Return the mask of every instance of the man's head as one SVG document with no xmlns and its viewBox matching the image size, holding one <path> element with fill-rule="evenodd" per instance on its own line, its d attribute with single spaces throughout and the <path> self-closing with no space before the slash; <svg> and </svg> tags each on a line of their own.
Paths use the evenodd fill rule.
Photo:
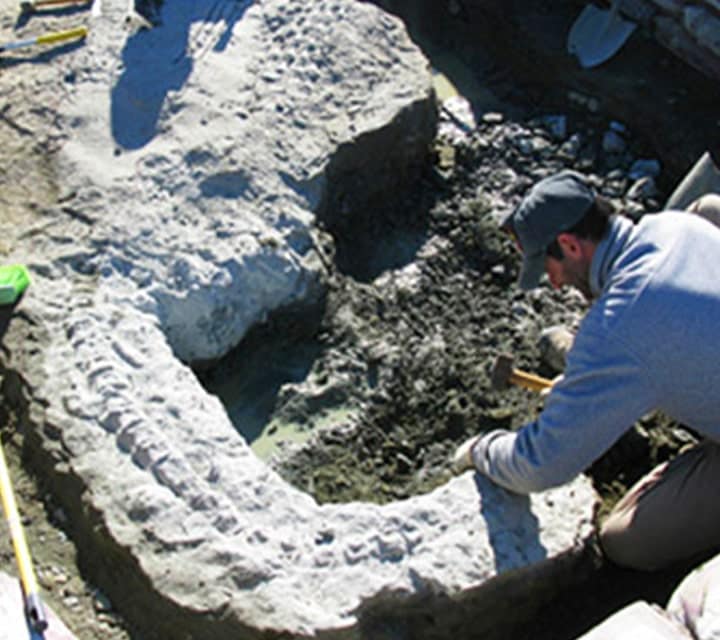
<svg viewBox="0 0 720 640">
<path fill-rule="evenodd" d="M 530 289 L 538 286 L 541 276 L 547 271 L 553 286 L 571 285 L 579 289 L 586 297 L 590 297 L 589 284 L 589 268 L 596 243 L 605 233 L 611 211 L 595 193 L 581 174 L 567 169 L 546 178 L 534 185 L 514 212 L 506 220 L 502 225 L 514 235 L 523 253 L 523 261 L 519 282 L 521 288 Z"/>
</svg>

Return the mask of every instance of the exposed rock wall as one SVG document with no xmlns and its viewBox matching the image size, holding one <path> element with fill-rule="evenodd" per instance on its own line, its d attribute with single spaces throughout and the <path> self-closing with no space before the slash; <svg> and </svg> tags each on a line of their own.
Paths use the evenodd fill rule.
<svg viewBox="0 0 720 640">
<path fill-rule="evenodd" d="M 419 36 L 453 50 L 472 67 L 489 52 L 493 55 L 494 72 L 509 73 L 518 87 L 532 88 L 531 100 L 556 105 L 571 102 L 598 115 L 622 121 L 647 139 L 663 162 L 665 173 L 671 184 L 678 182 L 708 148 L 720 140 L 716 106 L 720 100 L 717 46 L 718 3 L 714 0 L 628 0 L 622 4 L 625 17 L 633 19 L 643 26 L 635 31 L 616 54 L 599 66 L 583 69 L 567 47 L 568 34 L 587 2 L 580 0 L 553 3 L 546 0 L 454 0 L 447 2 L 412 2 L 408 0 L 378 0 L 377 4 L 403 17 Z"/>
<path fill-rule="evenodd" d="M 530 498 L 514 496 L 469 473 L 428 494 L 382 506 L 360 503 L 321 506 L 265 466 L 235 429 L 218 399 L 205 392 L 187 363 L 221 357 L 268 314 L 289 305 L 314 303 L 321 296 L 327 275 L 317 250 L 317 215 L 330 219 L 361 212 L 361 207 L 345 207 L 346 195 L 374 197 L 401 184 L 426 157 L 435 130 L 436 106 L 428 64 L 399 21 L 369 4 L 346 0 L 266 0 L 262 2 L 164 3 L 158 26 L 148 31 L 126 30 L 126 0 L 105 0 L 86 43 L 66 59 L 57 86 L 60 154 L 51 156 L 59 199 L 36 226 L 19 236 L 5 260 L 28 264 L 34 279 L 2 349 L 3 397 L 17 409 L 30 454 L 56 494 L 98 584 L 148 638 L 381 638 L 361 625 L 370 608 L 431 596 L 426 610 L 472 590 L 488 612 L 501 597 L 494 578 L 502 574 L 504 586 L 524 587 L 524 570 L 572 551 L 591 531 L 594 494 L 587 478 Z M 483 630 L 500 629 L 488 615 Z"/>
<path fill-rule="evenodd" d="M 629 10 L 623 11 L 630 19 L 640 19 L 642 24 L 650 29 L 659 42 L 689 64 L 715 80 L 720 80 L 720 4 L 715 0 L 635 0 L 627 5 L 630 9 L 636 3 L 642 7 L 640 12 Z"/>
<path fill-rule="evenodd" d="M 637 22 L 649 30 L 658 41 L 686 62 L 712 78 L 720 80 L 720 4 L 715 0 L 625 0 L 620 2 L 620 12 L 627 18 Z M 493 0 L 452 0 L 446 4 L 446 10 L 452 14 L 459 15 L 464 11 L 480 15 L 484 12 L 502 11 L 502 4 Z M 574 0 L 565 4 L 571 4 L 580 9 L 588 3 Z M 604 2 L 605 7 L 609 8 L 609 2 Z"/>
</svg>

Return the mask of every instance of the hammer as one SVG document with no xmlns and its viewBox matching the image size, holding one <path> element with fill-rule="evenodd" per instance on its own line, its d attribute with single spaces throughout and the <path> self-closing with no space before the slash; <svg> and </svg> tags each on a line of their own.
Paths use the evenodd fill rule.
<svg viewBox="0 0 720 640">
<path fill-rule="evenodd" d="M 92 0 L 23 0 L 20 4 L 21 12 L 26 13 L 45 9 L 49 9 L 57 7 L 62 7 L 66 5 L 87 4 Z"/>
<path fill-rule="evenodd" d="M 505 389 L 511 383 L 533 391 L 540 391 L 552 387 L 553 382 L 546 378 L 514 368 L 514 359 L 511 354 L 501 353 L 496 359 L 492 371 L 491 378 L 492 388 L 499 390 Z"/>
</svg>

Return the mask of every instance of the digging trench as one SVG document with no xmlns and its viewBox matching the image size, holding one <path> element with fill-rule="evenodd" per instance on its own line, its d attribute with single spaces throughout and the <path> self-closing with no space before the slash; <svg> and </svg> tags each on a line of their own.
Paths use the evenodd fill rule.
<svg viewBox="0 0 720 640">
<path fill-rule="evenodd" d="M 319 215 L 327 235 L 326 262 L 333 265 L 330 291 L 319 307 L 281 313 L 254 329 L 234 351 L 213 367 L 197 372 L 207 389 L 222 399 L 234 421 L 257 453 L 323 503 L 362 499 L 383 502 L 427 490 L 447 480 L 447 458 L 457 442 L 479 429 L 521 425 L 541 407 L 538 399 L 516 390 L 500 394 L 490 390 L 488 375 L 492 354 L 502 347 L 514 351 L 521 364 L 551 376 L 559 372 L 541 360 L 536 341 L 543 326 L 576 323 L 585 308 L 576 296 L 544 290 L 525 296 L 514 287 L 518 259 L 510 242 L 497 229 L 497 212 L 487 198 L 504 198 L 507 209 L 540 172 L 566 165 L 592 174 L 608 196 L 625 206 L 617 185 L 630 186 L 626 165 L 634 158 L 658 158 L 661 167 L 655 192 L 633 205 L 633 215 L 659 210 L 669 191 L 704 149 L 709 84 L 648 41 L 635 44 L 661 60 L 656 81 L 665 91 L 687 94 L 683 113 L 667 113 L 667 130 L 693 130 L 667 155 L 655 142 L 654 127 L 627 125 L 627 116 L 650 108 L 636 90 L 621 109 L 604 111 L 576 104 L 574 91 L 585 90 L 576 72 L 563 82 L 547 74 L 527 83 L 526 56 L 500 55 L 492 38 L 487 50 L 478 51 L 469 25 L 429 6 L 399 12 L 435 67 L 436 87 L 441 99 L 461 91 L 479 117 L 478 133 L 458 142 L 439 138 L 420 180 L 407 192 L 367 201 L 341 175 L 325 211 L 345 207 L 344 216 Z M 529 132 L 553 141 L 547 114 L 560 114 L 585 145 L 577 157 L 569 157 L 559 141 L 552 148 L 525 157 L 510 147 Z M 629 147 L 624 155 L 603 151 L 603 136 L 612 122 L 622 122 Z M 675 449 L 672 433 L 655 444 L 642 437 L 637 459 L 665 457 Z M 370 491 L 349 478 L 357 465 L 370 472 L 368 454 L 380 444 L 390 453 L 374 463 Z M 613 61 L 615 77 L 606 87 L 609 94 L 637 72 L 634 50 L 623 61 Z M 643 469 L 629 472 L 621 467 L 604 471 L 602 480 L 632 481 Z M 348 467 L 347 450 L 338 463 L 336 447 L 344 449 L 352 442 L 360 455 Z M 364 436 L 357 425 L 373 425 L 378 436 Z M 599 82 L 592 71 L 584 71 L 590 84 Z M 404 3 L 380 2 L 388 10 Z M 517 323 L 524 313 L 531 319 Z"/>
<path fill-rule="evenodd" d="M 656 192 L 632 203 L 634 216 L 658 210 L 672 188 L 702 152 L 709 132 L 718 129 L 713 109 L 717 87 L 641 34 L 602 69 L 581 71 L 538 36 L 527 44 L 541 53 L 534 57 L 502 43 L 518 13 L 477 23 L 439 9 L 437 3 L 378 2 L 402 16 L 434 66 L 440 99 L 459 93 L 467 97 L 479 125 L 460 141 L 440 137 L 419 182 L 408 192 L 368 203 L 347 184 L 337 196 L 346 208 L 340 224 L 320 215 L 329 239 L 325 258 L 334 267 L 328 294 L 316 310 L 279 315 L 251 332 L 239 347 L 211 369 L 197 373 L 209 391 L 218 395 L 254 450 L 291 483 L 323 502 L 366 501 L 384 503 L 429 491 L 450 479 L 447 461 L 457 444 L 473 433 L 499 427 L 519 427 L 541 410 L 541 399 L 520 390 L 491 391 L 489 364 L 497 350 L 512 350 L 521 366 L 551 376 L 559 373 L 540 358 L 538 335 L 545 326 L 576 323 L 585 307 L 574 295 L 548 290 L 523 295 L 514 287 L 518 256 L 497 227 L 497 212 L 488 193 L 511 205 L 543 170 L 568 166 L 592 174 L 603 191 L 623 206 L 629 158 L 653 158 L 661 161 Z M 663 604 L 687 566 L 648 576 L 600 564 L 585 587 L 562 594 L 548 606 L 545 630 L 515 628 L 513 637 L 573 638 L 627 602 L 641 597 Z M 693 438 L 691 432 L 659 415 L 649 415 L 588 470 L 602 499 L 601 516 L 633 481 Z M 429 622 L 421 610 L 383 612 L 418 637 L 447 637 L 438 618 Z M 560 114 L 584 143 L 580 154 L 570 158 L 553 135 L 549 114 Z M 603 150 L 603 135 L 613 121 L 623 123 L 627 146 L 624 156 Z M 546 39 L 557 38 L 582 3 L 553 4 L 555 30 L 540 30 Z M 524 155 L 511 147 L 518 142 L 517 127 L 548 142 L 548 150 Z M 524 14 L 524 29 L 548 18 L 548 8 L 538 2 Z M 647 83 L 655 85 L 661 100 L 647 94 Z M 591 107 L 577 96 L 598 96 Z M 506 12 L 518 11 L 516 3 L 509 3 Z M 648 58 L 656 71 L 648 77 Z"/>
</svg>

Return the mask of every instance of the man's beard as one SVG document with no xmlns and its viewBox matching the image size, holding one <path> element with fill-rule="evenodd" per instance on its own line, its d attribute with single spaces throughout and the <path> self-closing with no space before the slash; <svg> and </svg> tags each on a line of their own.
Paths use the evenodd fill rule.
<svg viewBox="0 0 720 640">
<path fill-rule="evenodd" d="M 589 276 L 585 275 L 586 276 L 579 276 L 575 278 L 572 284 L 583 296 L 587 302 L 592 302 L 596 297 L 593 293 L 590 284 Z"/>
<path fill-rule="evenodd" d="M 570 277 L 566 283 L 569 286 L 578 290 L 587 302 L 592 302 L 596 296 L 594 295 L 590 284 L 589 269 L 579 268 L 577 266 L 569 273 Z"/>
</svg>

